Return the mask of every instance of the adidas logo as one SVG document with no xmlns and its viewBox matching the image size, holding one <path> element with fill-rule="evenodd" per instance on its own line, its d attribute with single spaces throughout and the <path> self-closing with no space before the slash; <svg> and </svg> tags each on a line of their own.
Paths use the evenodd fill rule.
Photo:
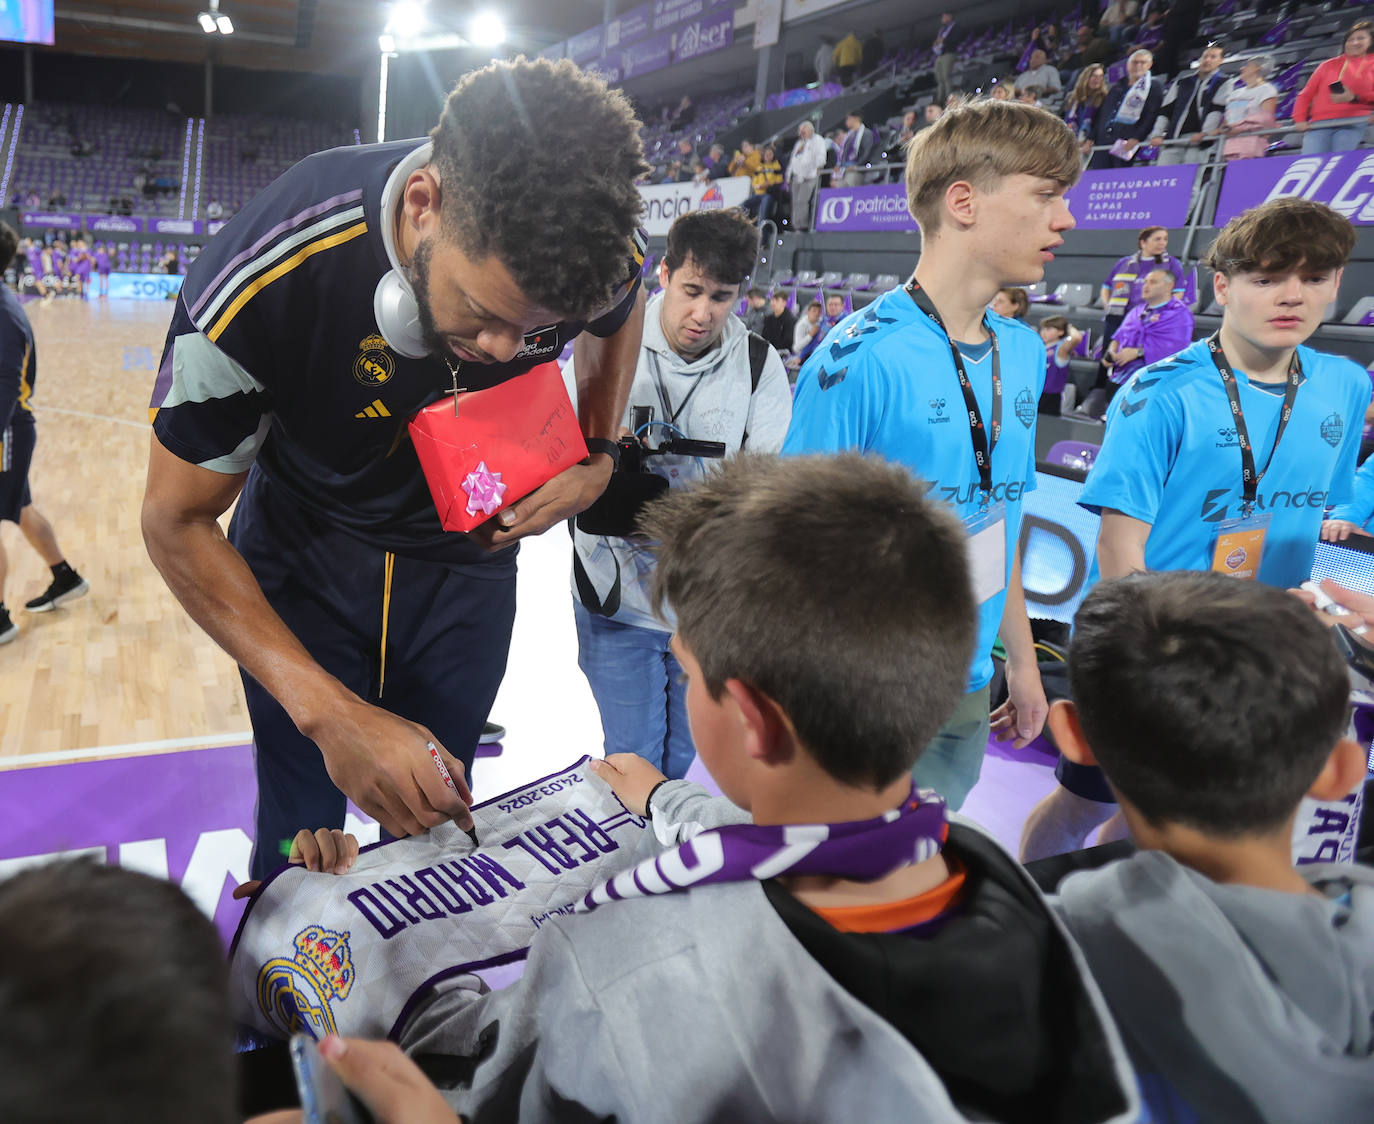
<svg viewBox="0 0 1374 1124">
<path fill-rule="evenodd" d="M 372 418 L 370 419 L 383 418 L 387 418 L 392 416 L 390 412 L 385 406 L 379 398 L 362 411 L 355 414 L 355 418 L 359 419 Z"/>
</svg>

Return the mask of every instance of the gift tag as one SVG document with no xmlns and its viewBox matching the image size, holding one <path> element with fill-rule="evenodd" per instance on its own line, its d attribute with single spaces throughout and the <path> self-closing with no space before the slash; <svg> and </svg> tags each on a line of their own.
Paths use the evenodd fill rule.
<svg viewBox="0 0 1374 1124">
<path fill-rule="evenodd" d="M 1219 522 L 1211 570 L 1245 580 L 1256 580 L 1264 543 L 1271 517 L 1269 513 L 1253 513 L 1246 517 Z"/>
<path fill-rule="evenodd" d="M 1006 589 L 1006 510 L 1004 502 L 999 502 L 963 519 L 969 535 L 969 564 L 975 599 L 980 605 Z"/>
</svg>

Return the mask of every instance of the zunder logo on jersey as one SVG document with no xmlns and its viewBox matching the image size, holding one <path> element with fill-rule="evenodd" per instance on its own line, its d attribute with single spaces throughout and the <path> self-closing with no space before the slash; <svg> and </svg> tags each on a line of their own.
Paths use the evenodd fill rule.
<svg viewBox="0 0 1374 1124">
<path fill-rule="evenodd" d="M 359 350 L 352 367 L 353 378 L 363 386 L 371 387 L 382 386 L 392 378 L 395 368 L 395 362 L 387 347 L 385 339 L 379 335 L 370 335 L 360 341 Z"/>
</svg>

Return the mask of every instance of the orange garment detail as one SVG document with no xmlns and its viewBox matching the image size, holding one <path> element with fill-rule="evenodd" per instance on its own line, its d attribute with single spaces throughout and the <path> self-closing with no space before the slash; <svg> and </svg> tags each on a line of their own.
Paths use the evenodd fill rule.
<svg viewBox="0 0 1374 1124">
<path fill-rule="evenodd" d="M 946 858 L 952 874 L 939 885 L 914 897 L 884 904 L 842 907 L 814 908 L 814 912 L 838 931 L 857 933 L 888 933 L 901 931 L 935 920 L 953 908 L 963 896 L 966 873 L 962 865 L 952 858 Z"/>
</svg>

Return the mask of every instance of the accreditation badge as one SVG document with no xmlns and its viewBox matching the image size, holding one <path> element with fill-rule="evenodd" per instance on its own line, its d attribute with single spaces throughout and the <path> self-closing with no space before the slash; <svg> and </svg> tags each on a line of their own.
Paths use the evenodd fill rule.
<svg viewBox="0 0 1374 1124">
<path fill-rule="evenodd" d="M 1238 518 L 1220 522 L 1217 529 L 1211 570 L 1244 580 L 1256 580 L 1271 516 L 1268 512 L 1258 512 Z"/>
<path fill-rule="evenodd" d="M 1003 592 L 1007 585 L 1006 546 L 1006 502 L 997 502 L 965 518 L 964 523 L 969 536 L 968 551 L 973 590 L 977 603 L 981 604 Z"/>
</svg>

